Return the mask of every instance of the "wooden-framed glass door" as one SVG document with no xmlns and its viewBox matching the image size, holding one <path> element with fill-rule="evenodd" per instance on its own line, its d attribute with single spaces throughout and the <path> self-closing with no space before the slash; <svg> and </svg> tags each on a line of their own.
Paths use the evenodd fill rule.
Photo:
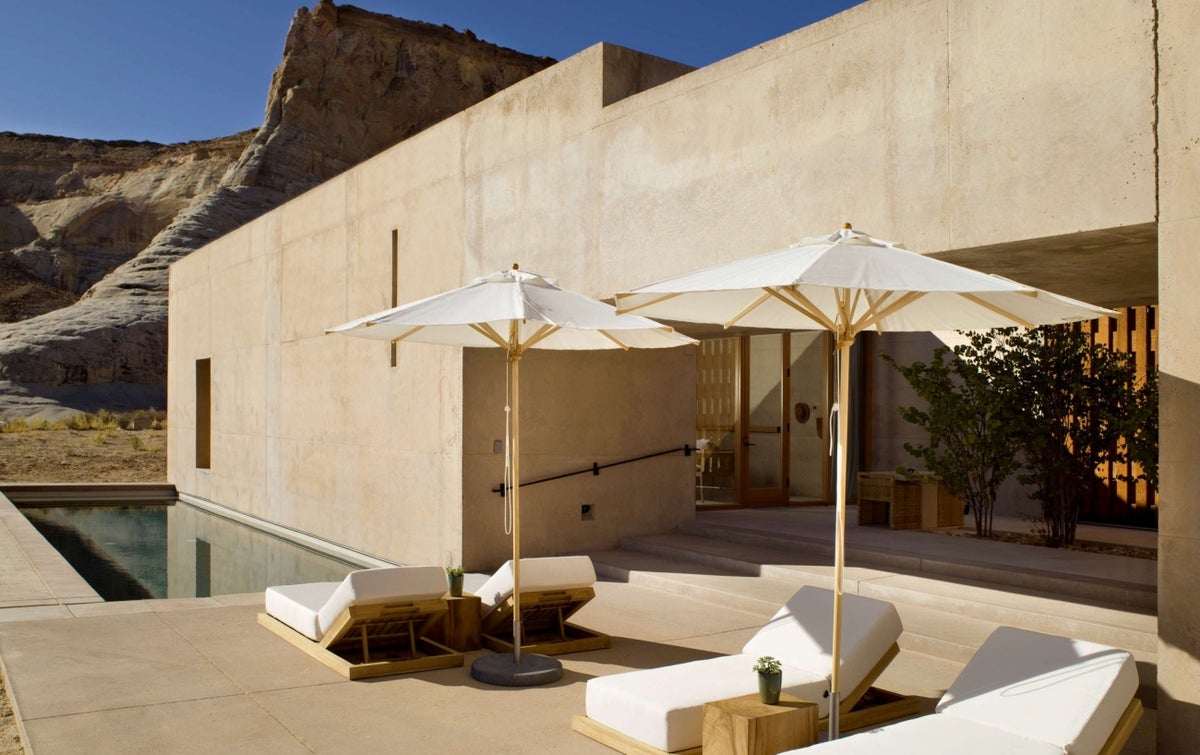
<svg viewBox="0 0 1200 755">
<path fill-rule="evenodd" d="M 737 504 L 740 496 L 737 471 L 739 437 L 737 433 L 738 425 L 740 354 L 740 337 L 728 337 L 702 340 L 698 349 L 697 366 L 697 475 L 696 498 L 698 507 L 729 506 Z"/>
<path fill-rule="evenodd" d="M 824 332 L 797 332 L 786 334 L 750 335 L 704 340 L 699 347 L 697 366 L 697 439 L 696 498 L 699 507 L 762 506 L 828 501 L 831 494 L 831 458 L 829 452 L 828 410 L 831 398 L 831 338 Z"/>
<path fill-rule="evenodd" d="M 741 488 L 738 503 L 749 506 L 784 505 L 788 503 L 790 428 L 786 410 L 790 403 L 790 382 L 788 378 L 790 342 L 785 334 L 741 336 L 738 427 L 739 431 L 738 481 Z"/>
</svg>

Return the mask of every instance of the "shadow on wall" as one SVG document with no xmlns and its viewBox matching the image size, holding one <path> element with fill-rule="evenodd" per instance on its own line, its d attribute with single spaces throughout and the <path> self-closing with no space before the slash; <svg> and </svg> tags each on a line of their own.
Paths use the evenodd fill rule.
<svg viewBox="0 0 1200 755">
<path fill-rule="evenodd" d="M 1200 531 L 1200 509 L 1190 503 L 1188 492 L 1196 488 L 1197 467 L 1194 461 L 1194 449 L 1200 446 L 1200 384 L 1164 373 L 1160 374 L 1161 416 L 1161 503 L 1159 523 L 1158 592 L 1158 751 L 1164 753 L 1191 752 L 1200 736 L 1200 690 L 1195 681 L 1200 674 L 1200 602 L 1194 575 L 1200 563 L 1200 549 L 1196 533 Z"/>
</svg>

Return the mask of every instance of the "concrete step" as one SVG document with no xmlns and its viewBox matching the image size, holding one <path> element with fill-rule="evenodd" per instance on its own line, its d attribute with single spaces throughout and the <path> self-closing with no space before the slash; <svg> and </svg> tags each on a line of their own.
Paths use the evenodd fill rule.
<svg viewBox="0 0 1200 755">
<path fill-rule="evenodd" d="M 657 589 L 718 605 L 753 613 L 767 619 L 800 587 L 796 583 L 786 581 L 760 578 L 719 569 L 690 561 L 675 559 L 652 553 L 623 549 L 589 553 L 599 577 Z"/>
<path fill-rule="evenodd" d="M 938 610 L 900 603 L 894 603 L 900 616 L 904 630 L 899 642 L 901 649 L 939 658 L 959 664 L 966 664 L 984 641 L 999 625 L 995 623 L 973 618 L 948 614 Z"/>
<path fill-rule="evenodd" d="M 871 543 L 847 543 L 847 564 L 924 576 L 961 580 L 1008 589 L 1013 588 L 1127 610 L 1153 614 L 1157 607 L 1157 586 L 1136 579 L 1102 576 L 1086 571 L 1068 571 L 1025 564 L 1018 570 L 1011 566 L 1021 562 L 1024 547 L 1009 543 L 971 542 L 970 555 L 964 556 L 960 547 L 951 556 L 934 535 L 907 532 L 872 533 Z M 812 564 L 832 564 L 833 551 L 829 532 L 777 531 L 753 529 L 710 521 L 693 520 L 680 525 L 678 535 L 768 549 L 783 554 L 782 563 L 796 564 L 799 559 Z M 1132 563 L 1143 571 L 1153 572 L 1152 563 Z M 1047 549 L 1040 561 L 1051 561 L 1055 553 Z M 886 536 L 885 545 L 879 545 L 880 535 Z"/>
<path fill-rule="evenodd" d="M 701 600 L 720 606 L 750 612 L 768 618 L 802 585 L 812 585 L 829 589 L 832 585 L 832 575 L 814 571 L 778 569 L 770 576 L 749 576 L 745 563 L 735 564 L 736 569 L 726 570 L 665 554 L 624 549 L 590 554 L 598 575 Z M 896 602 L 905 630 L 900 641 L 901 648 L 939 657 L 961 664 L 965 662 L 998 624 Z M 843 587 L 850 594 L 861 593 L 858 582 L 849 574 Z M 630 538 L 629 546 L 641 544 Z M 884 571 L 874 574 L 888 576 Z"/>
<path fill-rule="evenodd" d="M 844 573 L 843 590 L 896 602 L 905 602 L 990 621 L 996 624 L 1009 624 L 1041 631 L 1066 631 L 1065 626 L 1084 639 L 1150 652 L 1157 650 L 1157 623 L 1156 616 L 1062 595 L 1031 590 L 1000 589 L 989 583 L 850 566 Z M 832 587 L 832 569 L 819 556 L 815 558 L 802 547 L 786 550 L 681 534 L 625 538 L 621 543 L 623 550 L 657 555 L 672 560 L 732 574 L 755 575 L 788 582 Z"/>
<path fill-rule="evenodd" d="M 894 603 L 905 627 L 900 642 L 902 651 L 940 658 L 952 664 L 964 664 L 996 626 L 1007 625 L 1058 634 L 1129 649 L 1137 659 L 1144 686 L 1153 689 L 1157 659 L 1157 622 L 1155 616 L 1033 591 L 1002 588 L 989 584 L 853 566 L 844 573 L 843 588 L 849 593 L 866 595 Z M 799 587 L 806 584 L 828 588 L 833 584 L 832 569 L 821 556 L 804 547 L 781 549 L 735 541 L 731 542 L 684 533 L 623 539 L 619 550 L 591 554 L 599 575 L 633 583 L 768 617 Z M 1143 696 L 1150 702 L 1152 693 Z"/>
</svg>

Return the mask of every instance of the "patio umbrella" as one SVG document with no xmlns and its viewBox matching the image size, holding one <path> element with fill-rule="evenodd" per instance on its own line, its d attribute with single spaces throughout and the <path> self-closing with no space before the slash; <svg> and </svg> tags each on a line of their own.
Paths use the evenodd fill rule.
<svg viewBox="0 0 1200 755">
<path fill-rule="evenodd" d="M 485 657 L 475 662 L 472 673 L 482 680 L 516 686 L 554 681 L 561 673 L 561 664 L 547 657 L 521 653 L 520 584 L 519 362 L 528 349 L 584 350 L 674 347 L 697 342 L 645 317 L 618 314 L 612 306 L 558 287 L 552 279 L 518 269 L 514 267 L 478 278 L 469 285 L 330 328 L 325 332 L 395 342 L 406 341 L 470 347 L 499 347 L 507 353 L 505 472 L 506 506 L 510 506 L 512 546 L 514 615 L 512 664 L 507 667 Z"/>
<path fill-rule="evenodd" d="M 1091 319 L 1115 313 L 1005 279 L 927 257 L 852 229 L 849 224 L 831 235 L 805 239 L 784 249 L 687 274 L 617 294 L 618 312 L 635 312 L 660 319 L 779 330 L 827 330 L 835 335 L 838 381 L 835 408 L 837 414 L 834 624 L 832 635 L 829 738 L 837 737 L 847 470 L 846 466 L 848 409 L 842 405 L 849 395 L 848 355 L 857 333 L 867 330 L 894 331 L 979 330 L 1010 326 L 1026 327 Z"/>
</svg>

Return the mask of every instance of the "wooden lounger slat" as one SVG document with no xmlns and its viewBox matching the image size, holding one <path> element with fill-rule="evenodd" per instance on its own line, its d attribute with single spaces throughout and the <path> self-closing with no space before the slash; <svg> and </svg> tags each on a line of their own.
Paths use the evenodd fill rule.
<svg viewBox="0 0 1200 755">
<path fill-rule="evenodd" d="M 523 638 L 522 650 L 530 652 L 551 655 L 609 648 L 612 644 L 609 636 L 571 623 L 567 620 L 595 596 L 594 588 L 588 587 L 522 592 L 521 614 Z M 512 652 L 512 624 L 514 604 L 511 596 L 486 615 L 482 622 L 482 641 L 484 646 L 496 652 Z"/>
<path fill-rule="evenodd" d="M 345 609 L 319 642 L 312 641 L 276 619 L 264 613 L 258 614 L 259 623 L 318 660 L 350 679 L 365 678 L 464 665 L 463 654 L 423 635 L 436 629 L 447 613 L 445 601 L 440 599 L 354 604 Z"/>
</svg>

